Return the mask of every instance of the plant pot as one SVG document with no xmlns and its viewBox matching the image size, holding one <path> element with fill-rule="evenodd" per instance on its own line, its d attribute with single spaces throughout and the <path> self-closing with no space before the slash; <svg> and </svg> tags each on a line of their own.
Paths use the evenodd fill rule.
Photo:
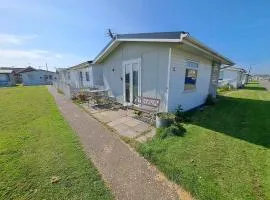
<svg viewBox="0 0 270 200">
<path fill-rule="evenodd" d="M 168 127 L 172 124 L 172 120 L 170 119 L 166 119 L 162 118 L 157 115 L 156 116 L 156 128 L 163 128 Z"/>
</svg>

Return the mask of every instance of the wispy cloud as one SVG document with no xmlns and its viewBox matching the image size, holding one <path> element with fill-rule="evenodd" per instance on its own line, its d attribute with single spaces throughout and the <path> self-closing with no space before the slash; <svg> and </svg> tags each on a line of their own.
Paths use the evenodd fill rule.
<svg viewBox="0 0 270 200">
<path fill-rule="evenodd" d="M 0 33 L 0 44 L 6 44 L 17 45 L 21 45 L 28 41 L 29 40 L 31 40 L 37 37 L 37 35 L 18 35 L 10 34 Z"/>
<path fill-rule="evenodd" d="M 52 52 L 45 50 L 39 49 L 33 50 L 1 49 L 0 50 L 0 66 L 11 66 L 24 67 L 30 65 L 34 67 L 40 67 L 45 66 L 45 63 L 48 63 L 50 70 L 54 70 L 56 66 L 57 67 L 69 67 L 84 61 L 87 59 L 76 55 L 65 53 L 58 53 Z"/>
</svg>

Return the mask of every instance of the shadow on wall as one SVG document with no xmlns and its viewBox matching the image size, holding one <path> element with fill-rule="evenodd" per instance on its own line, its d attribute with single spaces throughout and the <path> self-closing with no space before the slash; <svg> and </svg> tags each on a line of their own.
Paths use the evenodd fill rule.
<svg viewBox="0 0 270 200">
<path fill-rule="evenodd" d="M 202 112 L 200 111 L 195 112 L 196 115 L 192 114 L 192 123 L 199 126 L 237 138 L 258 145 L 268 148 L 270 147 L 270 101 L 264 101 L 248 99 L 227 97 L 221 96 L 218 104 L 213 107 L 211 107 Z"/>
</svg>

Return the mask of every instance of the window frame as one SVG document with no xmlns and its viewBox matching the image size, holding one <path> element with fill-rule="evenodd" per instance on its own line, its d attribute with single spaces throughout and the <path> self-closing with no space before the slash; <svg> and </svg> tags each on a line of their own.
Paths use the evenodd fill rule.
<svg viewBox="0 0 270 200">
<path fill-rule="evenodd" d="M 83 80 L 83 72 L 81 70 L 79 73 L 79 78 L 82 83 Z"/>
<path fill-rule="evenodd" d="M 221 71 L 219 71 L 219 76 L 218 80 L 223 80 L 224 78 L 224 71 L 219 70 Z"/>
<path fill-rule="evenodd" d="M 197 89 L 197 84 L 199 68 L 199 62 L 197 61 L 192 60 L 188 59 L 186 59 L 185 64 L 185 68 L 184 85 L 184 89 L 185 93 L 187 90 L 187 92 L 189 91 L 193 91 Z M 188 72 L 189 70 L 193 70 L 195 73 L 195 82 L 194 84 L 190 83 L 189 82 L 188 84 L 186 79 L 188 78 Z M 191 65 L 189 64 L 193 64 L 193 66 Z M 191 88 L 189 87 L 192 86 Z"/>
<path fill-rule="evenodd" d="M 86 81 L 89 82 L 90 80 L 89 72 L 87 70 L 85 73 Z"/>
</svg>

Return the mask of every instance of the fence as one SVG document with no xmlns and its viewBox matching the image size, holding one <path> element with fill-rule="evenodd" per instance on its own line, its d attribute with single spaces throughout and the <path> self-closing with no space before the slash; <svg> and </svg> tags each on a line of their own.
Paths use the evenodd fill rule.
<svg viewBox="0 0 270 200">
<path fill-rule="evenodd" d="M 72 97 L 80 92 L 89 92 L 97 90 L 105 90 L 104 86 L 98 85 L 93 86 L 95 87 L 73 87 L 69 84 L 63 82 L 59 82 L 55 81 L 54 83 L 53 81 L 53 86 L 62 92 L 69 98 L 71 99 Z"/>
</svg>

